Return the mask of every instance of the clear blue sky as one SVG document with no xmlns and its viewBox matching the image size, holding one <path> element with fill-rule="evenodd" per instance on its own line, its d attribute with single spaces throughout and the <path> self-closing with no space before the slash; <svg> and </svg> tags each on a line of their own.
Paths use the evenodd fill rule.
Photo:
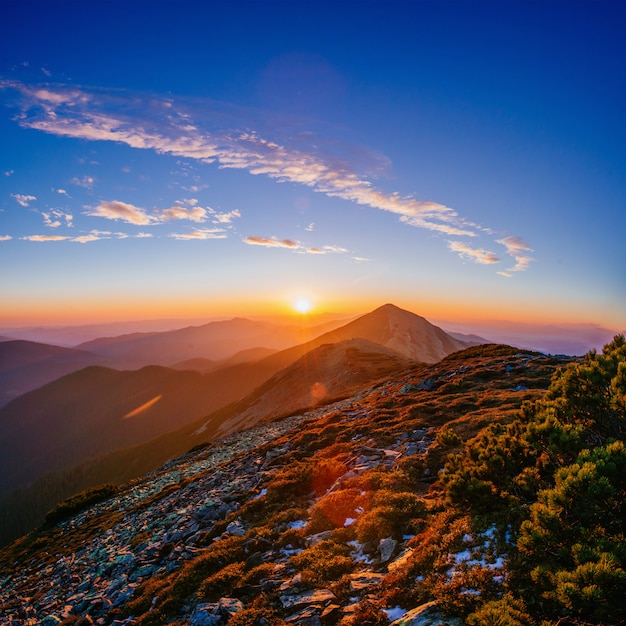
<svg viewBox="0 0 626 626">
<path fill-rule="evenodd" d="M 626 179 L 625 173 L 626 107 L 626 2 L 391 2 L 251 2 L 59 1 L 52 3 L 4 0 L 0 34 L 0 324 L 218 315 L 278 311 L 298 297 L 308 297 L 316 308 L 360 312 L 390 301 L 428 317 L 600 323 L 616 330 L 626 329 Z"/>
</svg>

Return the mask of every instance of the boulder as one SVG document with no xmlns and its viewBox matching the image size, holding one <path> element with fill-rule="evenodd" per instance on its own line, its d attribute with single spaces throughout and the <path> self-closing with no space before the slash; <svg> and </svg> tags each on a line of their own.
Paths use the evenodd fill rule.
<svg viewBox="0 0 626 626">
<path fill-rule="evenodd" d="M 391 626 L 465 626 L 464 621 L 456 617 L 447 617 L 439 610 L 437 601 L 432 601 L 411 610 L 406 613 L 400 618 L 392 622 Z"/>
</svg>

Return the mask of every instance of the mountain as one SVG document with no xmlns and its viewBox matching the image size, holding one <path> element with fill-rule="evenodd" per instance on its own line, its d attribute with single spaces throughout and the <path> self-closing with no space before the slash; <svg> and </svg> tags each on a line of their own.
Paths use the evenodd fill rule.
<svg viewBox="0 0 626 626">
<path fill-rule="evenodd" d="M 424 363 L 464 345 L 420 317 L 391 305 L 386 305 L 342 327 L 303 344 L 278 352 L 254 362 L 239 363 L 203 374 L 154 366 L 135 371 L 119 371 L 103 368 L 90 368 L 63 378 L 17 399 L 0 411 L 0 493 L 38 479 L 48 472 L 63 471 L 86 461 L 89 466 L 80 470 L 78 479 L 62 480 L 79 488 L 100 482 L 126 480 L 150 469 L 193 446 L 234 431 L 342 396 L 385 375 L 401 370 L 417 358 Z M 131 420 L 123 418 L 143 407 Z M 239 327 L 251 328 L 245 320 Z M 243 353 L 258 356 L 258 351 Z"/>
<path fill-rule="evenodd" d="M 435 364 L 413 364 L 358 389 L 357 394 L 199 446 L 129 484 L 89 490 L 61 504 L 49 515 L 47 525 L 0 551 L 0 610 L 8 623 L 200 624 L 308 624 L 341 625 L 434 623 L 450 625 L 495 623 L 505 617 L 511 624 L 622 623 L 624 586 L 619 553 L 621 491 L 589 489 L 587 481 L 566 481 L 565 487 L 593 493 L 599 504 L 590 516 L 578 497 L 537 500 L 542 489 L 553 487 L 560 464 L 573 462 L 570 436 L 547 465 L 538 440 L 518 441 L 519 435 L 550 437 L 553 430 L 525 428 L 520 409 L 526 401 L 525 420 L 538 419 L 551 375 L 569 361 L 492 344 L 454 353 Z M 588 577 L 568 576 L 568 595 L 551 595 L 552 602 L 536 602 L 538 583 L 528 584 L 537 561 L 548 572 L 579 564 L 559 555 L 563 540 L 574 544 L 590 575 L 600 566 L 595 550 L 612 550 L 600 574 L 614 582 L 593 587 L 594 594 L 603 594 L 601 604 L 584 602 L 573 616 L 567 606 L 579 588 L 584 594 Z M 554 538 L 549 527 L 534 540 L 549 542 L 549 551 L 536 550 L 528 557 L 518 541 L 529 521 L 567 526 Z M 356 349 L 371 354 L 371 345 L 357 342 L 318 350 L 321 363 Z M 586 456 L 585 472 L 599 471 L 603 465 Z M 548 515 L 548 507 L 567 507 L 567 515 Z M 596 543 L 586 530 L 604 523 Z M 623 473 L 607 466 L 607 471 L 617 486 Z M 541 585 L 557 584 L 565 574 L 541 581 Z M 546 418 L 553 429 L 559 424 L 548 409 Z M 603 497 L 618 508 L 602 508 Z"/>
<path fill-rule="evenodd" d="M 210 385 L 202 375 L 196 372 L 173 370 L 159 366 L 150 366 L 135 371 L 119 371 L 98 366 L 91 366 L 63 377 L 19 397 L 0 410 L 0 492 L 27 484 L 46 472 L 75 464 L 97 455 L 148 440 L 200 417 L 240 397 L 238 389 L 227 386 Z"/>
<path fill-rule="evenodd" d="M 101 358 L 82 350 L 72 349 L 51 345 L 22 340 L 8 340 L 0 343 L 0 408 L 21 395 L 69 373 L 99 362 Z"/>
<path fill-rule="evenodd" d="M 198 443 L 212 433 L 212 438 L 248 428 L 273 418 L 282 417 L 296 411 L 327 403 L 332 399 L 344 396 L 393 372 L 399 372 L 415 362 L 379 345 L 363 339 L 349 339 L 336 343 L 324 344 L 311 350 L 291 365 L 281 370 L 241 401 L 228 408 L 229 417 L 217 419 L 211 416 L 192 435 Z"/>
<path fill-rule="evenodd" d="M 191 326 L 167 332 L 137 333 L 115 337 L 101 338 L 81 344 L 77 347 L 109 359 L 117 368 L 131 368 L 151 364 L 156 364 L 169 366 L 189 359 L 202 358 L 213 360 L 224 360 L 242 351 L 253 348 L 264 348 L 278 350 L 302 343 L 340 324 L 340 322 L 327 323 L 319 327 L 309 328 L 302 325 L 283 325 L 240 318 L 213 322 L 199 326 Z"/>
</svg>

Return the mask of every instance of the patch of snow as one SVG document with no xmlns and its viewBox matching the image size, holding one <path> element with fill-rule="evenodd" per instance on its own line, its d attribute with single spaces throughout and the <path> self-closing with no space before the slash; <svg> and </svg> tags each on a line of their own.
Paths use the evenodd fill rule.
<svg viewBox="0 0 626 626">
<path fill-rule="evenodd" d="M 387 616 L 390 622 L 397 620 L 404 616 L 407 610 L 397 606 L 392 608 L 386 609 L 381 609 Z"/>
<path fill-rule="evenodd" d="M 265 489 L 264 487 L 257 495 L 252 498 L 252 500 L 255 500 L 260 498 L 266 495 L 267 491 L 266 487 Z"/>
<path fill-rule="evenodd" d="M 347 527 L 353 524 L 357 521 L 355 518 L 346 518 L 345 522 L 344 523 L 344 527 Z"/>
<path fill-rule="evenodd" d="M 306 526 L 307 522 L 303 520 L 296 520 L 291 522 L 287 525 L 288 529 L 294 529 L 298 530 L 303 528 Z"/>
</svg>

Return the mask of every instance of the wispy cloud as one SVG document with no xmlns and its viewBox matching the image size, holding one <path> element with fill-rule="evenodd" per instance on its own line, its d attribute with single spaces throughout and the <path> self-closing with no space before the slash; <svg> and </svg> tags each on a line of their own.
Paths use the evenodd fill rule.
<svg viewBox="0 0 626 626">
<path fill-rule="evenodd" d="M 60 188 L 55 190 L 58 194 L 65 195 L 63 196 L 69 197 L 69 195 L 67 191 L 64 189 Z"/>
<path fill-rule="evenodd" d="M 241 214 L 239 210 L 236 209 L 229 212 L 222 213 L 215 211 L 211 211 L 212 216 L 215 223 L 225 224 L 229 224 L 234 220 L 232 219 L 240 218 Z"/>
<path fill-rule="evenodd" d="M 25 236 L 20 239 L 29 241 L 38 242 L 48 242 L 65 241 L 73 238 L 68 236 L 54 235 L 28 235 L 30 236 Z"/>
<path fill-rule="evenodd" d="M 58 228 L 62 223 L 61 219 L 65 222 L 66 226 L 71 227 L 72 225 L 73 215 L 56 209 L 52 209 L 51 211 L 47 212 L 42 211 L 41 214 L 44 220 L 45 225 L 51 228 Z"/>
<path fill-rule="evenodd" d="M 75 177 L 70 180 L 70 184 L 90 190 L 92 190 L 96 180 L 93 176 L 84 176 L 79 178 Z"/>
<path fill-rule="evenodd" d="M 12 169 L 11 169 L 3 172 L 6 177 L 12 176 L 14 174 L 14 170 Z"/>
<path fill-rule="evenodd" d="M 508 268 L 507 272 L 517 272 L 525 270 L 531 262 L 535 260 L 528 253 L 533 251 L 529 245 L 519 237 L 515 236 L 510 236 L 505 238 L 497 240 L 497 242 L 505 247 L 509 255 L 514 258 L 516 263 L 512 268 Z"/>
<path fill-rule="evenodd" d="M 8 235 L 0 235 L 0 241 L 8 241 L 12 239 L 12 236 Z"/>
<path fill-rule="evenodd" d="M 301 253 L 314 254 L 322 254 L 337 253 L 342 254 L 347 252 L 347 250 L 338 246 L 330 245 L 326 245 L 322 247 L 306 246 L 300 242 L 289 239 L 284 239 L 268 238 L 256 236 L 249 236 L 244 239 L 244 242 L 250 245 L 255 245 L 276 248 L 284 248 L 296 251 Z"/>
<path fill-rule="evenodd" d="M 134 94 L 133 98 L 106 90 L 93 91 L 53 85 L 34 86 L 14 81 L 2 81 L 0 88 L 12 90 L 19 95 L 19 122 L 22 126 L 61 136 L 122 143 L 131 147 L 216 164 L 219 168 L 245 170 L 254 175 L 264 175 L 277 181 L 301 184 L 319 193 L 394 214 L 405 224 L 449 236 L 464 237 L 492 234 L 491 230 L 464 218 L 454 209 L 443 204 L 383 190 L 377 187 L 346 160 L 346 155 L 356 154 L 359 150 L 334 149 L 310 132 L 277 139 L 277 129 L 262 130 L 263 124 L 257 124 L 257 130 L 236 131 L 241 128 L 255 128 L 255 115 L 227 105 L 203 101 L 161 99 Z M 473 248 L 459 241 L 448 246 L 453 251 L 478 263 L 491 264 L 499 261 L 494 253 Z M 119 212 L 98 208 L 104 218 L 129 220 L 136 224 L 152 224 L 155 218 L 146 213 L 128 212 L 125 218 Z M 515 271 L 525 269 L 531 259 L 518 248 L 503 244 L 516 260 Z M 247 238 L 246 243 L 276 247 L 289 247 L 276 239 Z M 225 223 L 236 216 L 232 213 L 213 213 L 214 221 Z M 361 168 L 362 172 L 373 171 L 370 166 Z M 499 241 L 520 240 L 513 236 Z M 90 177 L 71 181 L 78 184 Z"/>
<path fill-rule="evenodd" d="M 255 245 L 269 247 L 276 247 L 281 248 L 296 249 L 300 248 L 300 243 L 289 239 L 280 240 L 273 238 L 268 238 L 257 236 L 249 236 L 244 239 L 244 242 L 250 245 Z"/>
<path fill-rule="evenodd" d="M 11 194 L 11 197 L 15 199 L 21 206 L 26 207 L 30 206 L 30 203 L 36 200 L 36 196 L 31 195 L 17 194 Z"/>
<path fill-rule="evenodd" d="M 172 233 L 168 236 L 180 240 L 197 240 L 220 239 L 225 239 L 227 236 L 223 229 L 213 228 L 215 229 L 197 229 L 188 233 Z"/>
<path fill-rule="evenodd" d="M 465 258 L 479 264 L 491 264 L 498 263 L 500 260 L 494 253 L 483 249 L 476 249 L 460 241 L 449 241 L 448 244 L 449 249 L 459 254 L 463 258 Z"/>
</svg>

